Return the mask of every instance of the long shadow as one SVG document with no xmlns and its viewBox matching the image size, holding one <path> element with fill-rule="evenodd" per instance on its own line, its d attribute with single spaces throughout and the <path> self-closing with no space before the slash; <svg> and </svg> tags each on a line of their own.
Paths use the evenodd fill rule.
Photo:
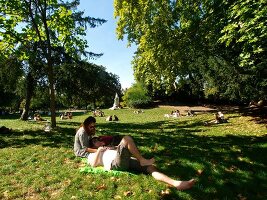
<svg viewBox="0 0 267 200">
<path fill-rule="evenodd" d="M 14 113 L 10 114 L 8 113 L 4 115 L 0 115 L 0 119 L 20 119 L 21 115 L 22 114 L 16 113 Z M 71 113 L 73 114 L 71 115 L 76 116 L 81 116 L 85 114 L 86 113 L 88 112 L 78 111 L 76 111 Z M 46 114 L 42 115 L 42 117 L 44 117 L 49 118 L 50 116 Z M 58 117 L 62 112 L 56 112 L 56 116 Z M 66 121 L 68 120 L 63 120 Z M 59 119 L 58 121 L 60 121 Z"/>
<path fill-rule="evenodd" d="M 208 105 L 210 106 L 205 106 L 211 109 L 213 110 L 204 111 L 207 113 L 214 113 L 218 111 L 221 111 L 226 114 L 231 114 L 236 113 L 240 114 L 244 116 L 249 116 L 253 117 L 252 121 L 259 124 L 266 124 L 266 128 L 267 126 L 267 106 L 256 106 L 252 107 L 244 106 L 234 106 L 228 105 L 230 106 L 220 105 Z M 233 118 L 236 116 L 232 116 L 228 118 Z M 197 110 L 196 112 L 198 112 Z"/>
<path fill-rule="evenodd" d="M 229 106 L 230 107 L 221 107 L 221 110 L 220 107 L 217 108 L 225 113 L 238 113 L 244 116 L 249 116 L 253 117 L 253 121 L 259 124 L 267 124 L 267 106 L 263 106 L 259 107 L 260 106 L 253 107 L 241 106 L 237 107 L 233 107 Z"/>
<path fill-rule="evenodd" d="M 143 130 L 158 127 L 159 131 L 151 136 L 147 130 L 145 133 L 133 132 L 132 133 L 138 145 L 152 149 L 151 151 L 144 154 L 148 157 L 155 156 L 159 167 L 167 174 L 176 176 L 182 179 L 186 179 L 193 176 L 197 177 L 198 181 L 194 194 L 199 193 L 196 199 L 215 199 L 224 196 L 230 199 L 235 199 L 242 195 L 249 199 L 264 199 L 267 195 L 265 188 L 267 181 L 266 167 L 267 163 L 265 158 L 267 151 L 266 145 L 267 141 L 267 135 L 259 137 L 253 136 L 236 136 L 232 135 L 222 136 L 206 136 L 198 135 L 197 132 L 202 132 L 201 128 L 197 130 L 195 128 L 202 122 L 197 122 L 190 124 L 185 123 L 179 126 L 176 130 L 170 131 L 165 131 L 165 129 L 173 129 L 174 125 L 168 122 L 162 121 L 161 122 L 141 124 L 105 124 L 99 125 L 108 132 L 116 133 L 116 129 L 122 128 L 126 132 L 132 132 L 129 130 Z M 195 168 L 189 165 L 190 162 L 199 164 L 201 170 L 205 170 L 199 175 Z M 205 187 L 212 188 L 210 192 L 202 189 Z"/>
<path fill-rule="evenodd" d="M 0 119 L 19 119 L 20 117 L 20 115 L 16 113 L 17 114 L 10 114 L 0 115 Z"/>
<path fill-rule="evenodd" d="M 55 131 L 50 132 L 46 132 L 42 130 L 33 131 L 29 130 L 26 130 L 22 132 L 16 131 L 12 131 L 8 134 L 3 135 L 2 133 L 0 136 L 0 148 L 6 148 L 10 147 L 17 148 L 21 148 L 25 147 L 29 145 L 39 145 L 51 147 L 64 147 L 68 148 L 73 146 L 73 138 L 75 134 L 75 129 L 69 128 L 59 128 Z"/>
<path fill-rule="evenodd" d="M 188 179 L 191 177 L 196 177 L 198 181 L 195 187 L 187 193 L 194 199 L 219 199 L 224 196 L 227 199 L 238 199 L 240 194 L 248 199 L 265 199 L 267 196 L 267 177 L 266 168 L 267 162 L 266 158 L 267 152 L 267 135 L 259 137 L 253 136 L 236 136 L 232 135 L 222 136 L 204 136 L 197 133 L 204 131 L 199 126 L 200 120 L 193 123 L 183 123 L 178 126 L 168 121 L 153 122 L 140 124 L 128 123 L 98 123 L 98 135 L 105 135 L 128 134 L 132 135 L 138 146 L 143 147 L 145 157 L 155 157 L 157 166 L 166 174 L 182 179 Z M 48 133 L 41 131 L 33 131 L 13 132 L 8 135 L 0 135 L 0 148 L 8 148 L 6 147 L 21 148 L 30 145 L 40 145 L 48 147 L 59 147 L 72 148 L 75 132 L 75 128 L 69 128 L 61 127 L 59 122 L 59 127 L 52 132 Z M 174 190 L 171 195 L 162 199 L 181 199 L 181 195 Z M 73 127 L 79 127 L 78 123 L 69 121 L 69 122 L 64 121 L 63 125 L 67 123 Z M 153 129 L 153 134 L 149 131 Z M 196 170 L 204 171 L 200 173 Z"/>
</svg>

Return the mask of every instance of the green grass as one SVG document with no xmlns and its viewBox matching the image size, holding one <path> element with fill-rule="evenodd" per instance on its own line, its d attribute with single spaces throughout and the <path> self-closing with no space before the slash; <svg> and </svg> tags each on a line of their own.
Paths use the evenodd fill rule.
<svg viewBox="0 0 267 200">
<path fill-rule="evenodd" d="M 13 129 L 11 134 L 0 135 L 0 199 L 131 199 L 239 199 L 267 199 L 267 172 L 266 164 L 267 146 L 266 125 L 256 124 L 252 117 L 242 115 L 237 112 L 228 113 L 224 116 L 229 117 L 229 123 L 210 126 L 203 126 L 203 122 L 214 118 L 211 113 L 203 113 L 193 117 L 184 117 L 177 119 L 166 119 L 163 114 L 171 112 L 166 108 L 145 109 L 142 114 L 134 114 L 132 109 L 110 110 L 103 110 L 106 115 L 116 114 L 119 118 L 120 122 L 106 122 L 104 118 L 97 117 L 97 135 L 116 134 L 133 136 L 142 153 L 147 157 L 155 156 L 157 168 L 174 178 L 186 180 L 193 177 L 197 179 L 197 183 L 193 189 L 186 191 L 179 191 L 168 187 L 165 183 L 158 182 L 148 175 L 137 174 L 139 175 L 126 174 L 115 176 L 111 174 L 83 174 L 78 171 L 84 164 L 80 159 L 75 157 L 72 150 L 75 131 L 81 123 L 89 114 L 76 113 L 72 120 L 61 121 L 58 117 L 58 127 L 50 133 L 44 132 L 42 129 L 45 123 L 23 122 L 14 115 L 0 117 L 0 124 Z M 198 170 L 203 170 L 200 176 Z"/>
</svg>

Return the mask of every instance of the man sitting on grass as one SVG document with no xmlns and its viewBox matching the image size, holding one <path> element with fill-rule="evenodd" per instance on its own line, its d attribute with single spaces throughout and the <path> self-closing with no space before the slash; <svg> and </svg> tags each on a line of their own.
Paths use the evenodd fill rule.
<svg viewBox="0 0 267 200">
<path fill-rule="evenodd" d="M 90 141 L 95 133 L 95 129 L 96 121 L 94 117 L 88 117 L 84 122 L 77 132 L 75 136 L 74 151 L 76 156 L 87 157 L 89 163 L 92 167 L 103 166 L 107 170 L 112 170 L 131 171 L 148 173 L 152 175 L 156 180 L 164 182 L 175 187 L 179 190 L 183 190 L 190 189 L 195 183 L 194 179 L 187 181 L 181 181 L 173 179 L 162 173 L 157 170 L 153 163 L 155 162 L 154 158 L 148 159 L 144 158 L 140 153 L 135 144 L 131 136 L 124 136 L 117 147 L 109 148 L 111 147 L 103 147 L 104 143 L 97 140 L 93 142 L 92 146 L 90 145 Z M 134 155 L 134 158 L 130 157 Z"/>
</svg>

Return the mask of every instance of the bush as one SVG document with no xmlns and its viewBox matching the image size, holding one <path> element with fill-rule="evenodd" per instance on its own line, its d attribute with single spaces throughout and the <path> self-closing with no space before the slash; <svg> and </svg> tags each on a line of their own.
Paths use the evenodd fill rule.
<svg viewBox="0 0 267 200">
<path fill-rule="evenodd" d="M 143 84 L 139 83 L 137 83 L 135 84 L 127 90 L 122 98 L 124 102 L 128 107 L 135 108 L 142 108 L 147 107 L 151 104 L 152 100 L 150 96 L 148 96 L 147 91 Z"/>
</svg>

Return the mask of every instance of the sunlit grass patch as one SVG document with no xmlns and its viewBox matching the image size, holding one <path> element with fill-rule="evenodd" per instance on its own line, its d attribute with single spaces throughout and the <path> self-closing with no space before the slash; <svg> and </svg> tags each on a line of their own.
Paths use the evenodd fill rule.
<svg viewBox="0 0 267 200">
<path fill-rule="evenodd" d="M 204 126 L 204 122 L 213 119 L 213 113 L 198 114 L 194 117 L 167 118 L 163 116 L 170 111 L 164 108 L 155 108 L 151 109 L 144 109 L 143 113 L 135 114 L 133 109 L 103 110 L 107 116 L 115 114 L 119 117 L 119 122 L 106 122 L 104 117 L 97 117 L 97 135 L 113 134 L 130 135 L 134 138 L 142 153 L 148 158 L 155 157 L 156 161 L 156 166 L 168 175 L 177 179 L 189 179 L 193 177 L 198 181 L 193 189 L 186 191 L 178 191 L 162 183 L 155 181 L 150 175 L 123 175 L 115 176 L 108 174 L 85 174 L 80 172 L 80 168 L 85 165 L 80 159 L 75 157 L 73 153 L 73 142 L 75 131 L 81 123 L 90 113 L 74 115 L 73 119 L 63 121 L 57 118 L 58 127 L 49 133 L 43 130 L 44 123 L 28 122 L 18 120 L 19 115 L 5 118 L 1 117 L 1 124 L 13 130 L 10 134 L 0 135 L 0 199 L 154 199 L 239 199 L 243 198 L 250 199 L 266 199 L 267 194 L 266 189 L 267 178 L 266 167 L 266 149 L 267 145 L 266 128 L 263 124 L 257 124 L 248 116 L 243 116 L 238 113 L 227 113 L 228 123 L 209 126 Z"/>
</svg>

